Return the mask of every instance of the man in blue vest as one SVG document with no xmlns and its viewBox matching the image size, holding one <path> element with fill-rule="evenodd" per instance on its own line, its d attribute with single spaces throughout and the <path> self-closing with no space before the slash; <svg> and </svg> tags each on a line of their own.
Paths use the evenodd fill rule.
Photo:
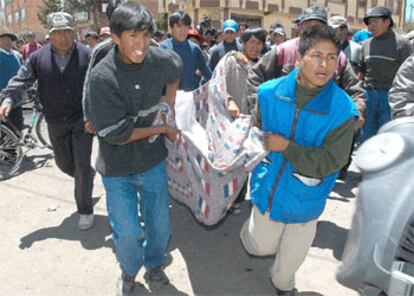
<svg viewBox="0 0 414 296">
<path fill-rule="evenodd" d="M 295 287 L 295 273 L 303 262 L 315 236 L 317 220 L 324 208 L 327 197 L 333 188 L 340 168 L 346 163 L 351 146 L 355 125 L 358 118 L 358 112 L 350 97 L 339 87 L 331 79 L 335 72 L 340 46 L 339 38 L 333 29 L 325 25 L 306 27 L 299 42 L 298 50 L 299 54 L 298 59 L 299 67 L 287 76 L 266 82 L 259 87 L 257 104 L 253 115 L 256 119 L 256 123 L 265 133 L 265 148 L 270 153 L 254 170 L 251 177 L 251 198 L 253 205 L 251 215 L 242 228 L 240 238 L 248 254 L 259 256 L 276 255 L 275 261 L 271 270 L 271 279 L 279 296 L 292 296 L 298 293 Z"/>
<path fill-rule="evenodd" d="M 0 91 L 4 89 L 7 85 L 10 79 L 15 76 L 21 65 L 21 57 L 19 53 L 13 49 L 13 42 L 17 41 L 18 37 L 10 32 L 5 31 L 1 31 L 0 34 Z M 21 130 L 23 127 L 23 118 L 22 111 L 21 107 L 14 109 L 10 114 L 8 119 L 17 129 Z"/>
<path fill-rule="evenodd" d="M 7 117 L 12 107 L 20 101 L 27 86 L 38 80 L 38 92 L 48 126 L 49 135 L 55 156 L 56 164 L 62 171 L 75 178 L 75 198 L 80 219 L 78 225 L 81 230 L 89 229 L 94 223 L 92 198 L 93 180 L 95 173 L 90 164 L 92 144 L 92 135 L 85 132 L 83 117 L 82 100 L 82 91 L 85 75 L 90 57 L 91 50 L 80 43 L 75 42 L 73 27 L 74 21 L 72 16 L 64 12 L 57 12 L 48 16 L 47 23 L 51 42 L 32 54 L 26 63 L 11 80 L 0 96 L 3 101 L 0 107 L 0 119 Z"/>
</svg>

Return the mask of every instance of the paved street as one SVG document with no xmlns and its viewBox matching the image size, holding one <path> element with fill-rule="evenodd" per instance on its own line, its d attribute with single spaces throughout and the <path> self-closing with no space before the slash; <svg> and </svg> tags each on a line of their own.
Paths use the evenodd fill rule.
<svg viewBox="0 0 414 296">
<path fill-rule="evenodd" d="M 115 282 L 119 272 L 113 252 L 113 245 L 106 215 L 104 190 L 99 176 L 95 180 L 94 196 L 96 217 L 94 226 L 90 231 L 82 232 L 77 229 L 77 217 L 73 195 L 73 181 L 56 168 L 52 156 L 48 151 L 32 150 L 28 155 L 20 174 L 11 179 L 0 182 L 0 228 L 2 232 L 0 247 L 0 261 L 2 265 L 0 276 L 0 295 L 114 295 Z M 137 295 L 276 295 L 267 274 L 274 259 L 249 257 L 244 251 L 238 237 L 239 231 L 249 212 L 248 202 L 243 203 L 241 215 L 229 215 L 220 224 L 213 227 L 205 227 L 197 223 L 188 209 L 171 200 L 171 211 L 173 231 L 166 271 L 172 284 L 158 293 L 151 293 L 145 285 L 137 290 Z M 354 296 L 358 294 L 342 286 L 335 279 L 335 273 L 340 263 L 347 232 L 350 225 L 356 197 L 356 189 L 351 186 L 358 174 L 351 170 L 348 183 L 338 182 L 335 191 L 331 194 L 324 213 L 320 219 L 316 238 L 305 262 L 297 273 L 297 285 L 301 296 Z M 136 280 L 144 283 L 143 269 Z"/>
</svg>

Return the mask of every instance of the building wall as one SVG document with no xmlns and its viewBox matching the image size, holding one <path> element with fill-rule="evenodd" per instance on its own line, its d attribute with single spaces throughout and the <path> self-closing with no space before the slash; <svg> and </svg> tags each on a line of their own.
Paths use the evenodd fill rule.
<svg viewBox="0 0 414 296">
<path fill-rule="evenodd" d="M 11 0 L 5 2 L 4 12 L 5 14 L 5 23 L 7 28 L 16 34 L 20 34 L 26 31 L 30 30 L 36 32 L 41 39 L 46 33 L 46 29 L 42 26 L 38 20 L 37 16 L 38 6 L 42 4 L 42 0 Z"/>
</svg>

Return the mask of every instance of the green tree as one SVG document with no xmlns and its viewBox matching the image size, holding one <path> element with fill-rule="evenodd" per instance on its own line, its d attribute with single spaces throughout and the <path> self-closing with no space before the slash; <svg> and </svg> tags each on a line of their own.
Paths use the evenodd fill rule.
<svg viewBox="0 0 414 296">
<path fill-rule="evenodd" d="M 43 0 L 43 4 L 39 7 L 39 11 L 37 12 L 37 16 L 39 20 L 43 25 L 45 28 L 47 25 L 47 15 L 51 13 L 56 12 L 63 10 L 63 8 L 60 0 Z"/>
<path fill-rule="evenodd" d="M 84 11 L 88 13 L 89 19 L 93 18 L 93 23 L 95 27 L 99 26 L 98 22 L 103 2 L 104 3 L 108 3 L 108 1 L 106 0 L 66 0 L 65 3 L 65 9 L 69 12 L 73 14 L 74 13 Z"/>
</svg>

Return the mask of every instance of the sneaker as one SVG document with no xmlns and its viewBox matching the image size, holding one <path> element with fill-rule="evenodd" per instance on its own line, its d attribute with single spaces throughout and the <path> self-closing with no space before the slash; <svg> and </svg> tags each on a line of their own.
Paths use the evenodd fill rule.
<svg viewBox="0 0 414 296">
<path fill-rule="evenodd" d="M 237 215 L 241 213 L 241 208 L 239 203 L 233 203 L 229 210 L 230 213 Z"/>
<path fill-rule="evenodd" d="M 135 288 L 135 278 L 123 272 L 122 273 L 121 277 L 117 280 L 116 289 L 116 295 L 119 296 L 124 296 L 131 295 L 133 292 Z"/>
<path fill-rule="evenodd" d="M 79 223 L 78 221 L 78 226 L 80 230 L 85 230 L 89 229 L 93 226 L 94 220 L 94 215 L 92 214 L 80 214 Z"/>
<path fill-rule="evenodd" d="M 295 288 L 291 290 L 287 291 L 278 289 L 279 288 L 275 288 L 277 293 L 275 294 L 278 296 L 296 296 L 300 295 L 298 294 L 298 290 Z"/>
<path fill-rule="evenodd" d="M 156 267 L 158 268 L 150 269 L 146 274 L 146 280 L 148 283 L 149 287 L 151 291 L 158 290 L 169 284 L 169 280 L 165 273 L 163 271 L 161 267 Z"/>
</svg>

